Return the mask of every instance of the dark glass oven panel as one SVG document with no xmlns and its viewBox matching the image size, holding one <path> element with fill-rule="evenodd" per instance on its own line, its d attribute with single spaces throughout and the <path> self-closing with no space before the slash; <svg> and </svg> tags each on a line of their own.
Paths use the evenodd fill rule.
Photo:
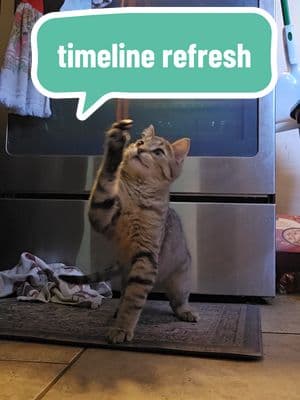
<svg viewBox="0 0 300 400">
<path fill-rule="evenodd" d="M 7 152 L 14 155 L 75 155 L 100 155 L 103 149 L 103 133 L 115 119 L 115 100 L 109 101 L 105 104 L 95 113 L 85 121 L 80 121 L 76 118 L 77 100 L 51 100 L 52 117 L 48 118 L 25 117 L 12 114 L 8 115 Z"/>
<path fill-rule="evenodd" d="M 257 100 L 133 100 L 128 102 L 128 115 L 134 119 L 133 139 L 137 138 L 142 130 L 150 124 L 154 125 L 158 134 L 172 141 L 184 136 L 190 137 L 192 141 L 190 156 L 253 156 L 257 153 L 258 145 L 258 137 Z M 11 154 L 18 155 L 98 155 L 103 152 L 104 132 L 116 118 L 114 99 L 108 102 L 85 121 L 78 121 L 76 115 L 77 100 L 54 100 L 52 104 L 53 117 L 45 119 L 29 117 L 23 117 L 11 114 L 8 119 L 7 151 Z"/>
<path fill-rule="evenodd" d="M 137 132 L 141 132 L 144 127 L 153 124 L 157 134 L 166 138 L 171 141 L 184 137 L 191 137 L 191 143 L 190 156 L 233 156 L 248 157 L 256 155 L 258 150 L 258 100 L 147 100 L 131 100 L 129 107 L 129 114 L 134 120 L 134 127 Z"/>
</svg>

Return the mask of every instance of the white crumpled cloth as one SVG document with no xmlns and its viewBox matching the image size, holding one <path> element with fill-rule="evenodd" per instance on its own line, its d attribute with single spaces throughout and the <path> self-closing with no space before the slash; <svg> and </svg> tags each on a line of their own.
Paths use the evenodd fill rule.
<svg viewBox="0 0 300 400">
<path fill-rule="evenodd" d="M 19 263 L 13 268 L 8 270 L 0 271 L 0 298 L 15 295 L 18 300 L 29 301 L 33 300 L 47 303 L 51 302 L 92 308 L 96 308 L 100 306 L 103 298 L 108 298 L 112 297 L 112 293 L 110 285 L 105 282 L 96 283 L 93 288 L 87 284 L 78 285 L 66 283 L 57 277 L 62 274 L 75 275 L 83 275 L 79 268 L 58 263 L 48 264 L 41 259 L 27 252 L 21 254 Z"/>
<path fill-rule="evenodd" d="M 0 71 L 0 104 L 1 104 L 15 113 L 24 116 L 32 116 L 45 118 L 51 116 L 50 100 L 39 92 L 35 87 L 31 79 L 31 64 L 32 60 L 30 38 L 32 29 L 35 23 L 43 14 L 33 7 L 29 2 L 21 2 L 17 7 L 9 40 L 4 59 L 3 65 Z"/>
</svg>

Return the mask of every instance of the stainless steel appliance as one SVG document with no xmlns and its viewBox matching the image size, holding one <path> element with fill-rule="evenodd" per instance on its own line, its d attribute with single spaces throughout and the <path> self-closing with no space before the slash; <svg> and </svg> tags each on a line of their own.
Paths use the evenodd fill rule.
<svg viewBox="0 0 300 400">
<path fill-rule="evenodd" d="M 112 246 L 91 230 L 86 213 L 86 202 L 100 158 L 103 141 L 103 131 L 122 112 L 126 109 L 135 122 L 133 131 L 137 133 L 149 123 L 153 123 L 159 133 L 170 139 L 186 135 L 192 137 L 192 146 L 182 174 L 172 188 L 171 203 L 182 218 L 193 260 L 193 292 L 202 294 L 258 296 L 273 296 L 275 292 L 274 205 L 275 182 L 274 170 L 274 99 L 272 94 L 258 100 L 163 100 L 110 101 L 85 122 L 77 121 L 75 115 L 76 101 L 68 100 L 52 101 L 53 116 L 48 119 L 42 119 L 9 115 L 2 108 L 0 116 L 0 205 L 1 237 L 0 265 L 3 270 L 17 263 L 20 252 L 26 250 L 36 254 L 49 262 L 58 261 L 77 264 L 87 271 L 100 269 L 113 259 L 114 252 Z M 130 1 L 130 5 L 241 6 L 258 6 L 274 14 L 274 0 L 235 0 L 153 1 Z M 2 2 L 0 26 L 7 36 L 9 27 L 1 24 L 13 10 L 13 1 Z"/>
</svg>

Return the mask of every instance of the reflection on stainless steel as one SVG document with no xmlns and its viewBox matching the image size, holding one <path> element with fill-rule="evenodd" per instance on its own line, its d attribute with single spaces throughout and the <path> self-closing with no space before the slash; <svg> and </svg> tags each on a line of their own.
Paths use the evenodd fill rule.
<svg viewBox="0 0 300 400">
<path fill-rule="evenodd" d="M 274 95 L 270 95 L 258 100 L 258 133 L 258 153 L 251 157 L 188 157 L 182 174 L 172 187 L 172 192 L 178 195 L 174 206 L 182 218 L 193 260 L 193 292 L 208 294 L 274 296 L 275 251 L 274 246 L 274 204 L 255 204 L 257 196 L 270 201 L 275 192 L 274 163 L 275 158 L 274 137 Z M 0 269 L 8 268 L 14 265 L 22 251 L 31 251 L 49 262 L 58 261 L 78 265 L 88 272 L 102 268 L 113 261 L 114 249 L 102 237 L 91 230 L 86 214 L 86 202 L 77 198 L 89 192 L 101 157 L 81 156 L 47 156 L 9 155 L 6 150 L 7 114 L 2 108 L 0 114 L 0 216 L 2 235 Z M 210 195 L 210 202 L 177 202 L 182 194 L 196 194 L 199 198 Z M 274 14 L 274 0 L 260 0 L 259 6 Z M 227 125 L 221 126 L 222 118 L 211 118 L 211 126 L 225 131 Z M 250 5 L 249 0 L 226 0 L 226 4 Z M 232 196 L 232 203 L 222 203 L 220 197 Z M 251 203 L 239 203 L 243 197 L 253 198 Z M 19 198 L 28 193 L 33 195 L 31 199 L 14 198 L 17 193 Z M 58 194 L 59 200 L 47 198 L 51 193 Z M 214 0 L 214 5 L 224 5 L 224 1 Z M 166 118 L 163 124 L 170 124 L 170 119 Z M 242 118 L 247 125 L 247 114 Z M 2 31 L 2 18 L 1 14 L 0 25 Z M 251 0 L 251 5 L 257 1 Z"/>
</svg>

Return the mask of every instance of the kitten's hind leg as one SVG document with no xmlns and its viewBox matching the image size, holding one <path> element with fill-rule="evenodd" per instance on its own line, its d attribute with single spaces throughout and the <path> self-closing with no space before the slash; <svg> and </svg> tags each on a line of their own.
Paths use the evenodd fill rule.
<svg viewBox="0 0 300 400">
<path fill-rule="evenodd" d="M 188 301 L 190 292 L 189 265 L 184 267 L 179 271 L 174 272 L 168 281 L 166 288 L 166 293 L 168 298 L 170 302 L 170 305 L 176 316 L 181 320 L 189 322 L 197 322 L 199 319 L 199 315 L 193 310 Z"/>
</svg>

